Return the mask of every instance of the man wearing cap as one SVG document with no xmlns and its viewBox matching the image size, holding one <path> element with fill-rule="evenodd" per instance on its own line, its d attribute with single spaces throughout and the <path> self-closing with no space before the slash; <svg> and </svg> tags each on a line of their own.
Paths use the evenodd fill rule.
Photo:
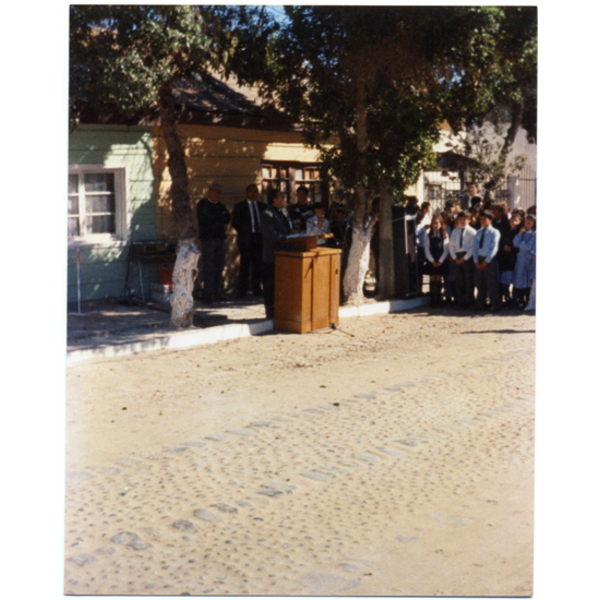
<svg viewBox="0 0 600 600">
<path fill-rule="evenodd" d="M 499 248 L 500 232 L 492 226 L 493 214 L 489 211 L 485 211 L 480 214 L 480 221 L 481 227 L 473 237 L 473 258 L 475 265 L 475 284 L 477 291 L 476 310 L 483 310 L 486 305 L 486 299 L 489 295 L 492 312 L 498 312 L 501 306 L 499 290 L 498 271 L 496 256 Z"/>
<path fill-rule="evenodd" d="M 222 276 L 225 260 L 226 225 L 231 221 L 231 216 L 225 205 L 220 201 L 221 187 L 218 183 L 214 182 L 209 185 L 206 197 L 201 200 L 196 207 L 203 266 L 203 301 L 208 304 L 222 298 Z"/>
</svg>

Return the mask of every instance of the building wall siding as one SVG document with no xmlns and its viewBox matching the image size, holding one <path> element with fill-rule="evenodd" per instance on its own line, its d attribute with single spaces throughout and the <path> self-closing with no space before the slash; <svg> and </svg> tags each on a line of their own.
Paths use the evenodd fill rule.
<svg viewBox="0 0 600 600">
<path fill-rule="evenodd" d="M 261 186 L 261 164 L 263 160 L 296 161 L 309 163 L 318 161 L 318 152 L 304 146 L 301 133 L 249 129 L 206 125 L 180 125 L 178 129 L 185 152 L 189 181 L 190 200 L 194 214 L 194 224 L 197 229 L 195 209 L 198 202 L 204 197 L 209 184 L 216 180 L 222 187 L 222 200 L 230 210 L 238 202 L 245 198 L 245 189 L 251 182 Z M 153 132 L 155 155 L 154 171 L 155 175 L 157 204 L 156 209 L 156 226 L 159 237 L 174 238 L 176 234 L 171 214 L 171 201 L 169 195 L 171 181 L 167 166 L 167 152 L 160 129 L 156 127 Z M 229 226 L 228 231 L 226 263 L 224 277 L 226 291 L 232 291 L 236 284 L 239 259 L 235 241 L 235 231 Z M 200 274 L 197 285 L 202 280 Z"/>
<path fill-rule="evenodd" d="M 83 125 L 69 136 L 69 165 L 101 164 L 107 167 L 126 166 L 128 182 L 128 207 L 130 223 L 130 240 L 97 244 L 85 242 L 69 243 L 67 276 L 68 302 L 77 301 L 77 272 L 74 258 L 77 250 L 81 251 L 80 279 L 82 300 L 89 300 L 120 296 L 123 291 L 127 273 L 129 241 L 156 240 L 155 188 L 152 151 L 152 127 L 131 127 L 111 125 Z M 150 283 L 158 280 L 157 268 L 144 266 L 144 284 L 148 294 Z M 136 271 L 132 283 L 139 295 L 139 278 Z"/>
<path fill-rule="evenodd" d="M 222 201 L 231 209 L 236 202 L 244 199 L 246 186 L 253 182 L 261 185 L 261 161 L 266 160 L 313 162 L 318 161 L 318 151 L 303 146 L 301 134 L 296 132 L 284 132 L 204 125 L 180 125 L 178 129 L 185 152 L 189 179 L 190 200 L 193 208 L 202 199 L 209 184 L 213 181 L 218 181 L 222 187 Z M 160 129 L 156 126 L 153 137 L 155 152 L 155 173 L 157 204 L 157 233 L 163 237 L 171 237 L 175 234 L 171 213 L 171 201 L 169 197 L 170 179 L 167 167 L 167 156 L 166 149 Z"/>
<path fill-rule="evenodd" d="M 69 164 L 101 164 L 107 167 L 126 166 L 128 182 L 128 204 L 130 224 L 130 240 L 106 244 L 80 243 L 69 243 L 67 278 L 69 303 L 77 301 L 77 273 L 74 259 L 77 251 L 81 252 L 80 280 L 82 301 L 119 296 L 123 295 L 127 272 L 129 242 L 160 239 L 174 239 L 176 234 L 171 214 L 170 185 L 166 148 L 159 127 L 131 127 L 112 125 L 83 125 L 69 137 Z M 304 147 L 300 133 L 202 125 L 181 125 L 179 129 L 186 157 L 189 177 L 190 197 L 195 219 L 195 207 L 212 181 L 218 181 L 223 189 L 222 199 L 229 209 L 245 197 L 245 188 L 251 182 L 261 185 L 261 164 L 263 160 L 296 161 L 309 163 L 318 161 L 317 151 Z M 229 228 L 225 278 L 227 290 L 232 290 L 237 278 L 238 258 L 234 230 Z M 158 281 L 158 270 L 155 265 L 143 266 L 144 294 L 149 297 L 151 283 Z M 140 281 L 137 266 L 130 273 L 130 291 L 140 296 Z"/>
</svg>

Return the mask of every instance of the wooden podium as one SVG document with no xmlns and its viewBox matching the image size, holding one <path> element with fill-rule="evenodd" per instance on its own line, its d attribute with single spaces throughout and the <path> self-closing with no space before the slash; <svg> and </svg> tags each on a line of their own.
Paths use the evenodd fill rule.
<svg viewBox="0 0 600 600">
<path fill-rule="evenodd" d="M 327 234 L 319 236 L 306 236 L 286 239 L 286 243 L 294 242 L 294 251 L 275 251 L 275 291 L 274 328 L 284 331 L 300 333 L 331 327 L 332 324 L 339 325 L 339 280 L 341 268 L 341 250 L 317 246 L 317 242 L 319 238 L 332 236 Z"/>
</svg>

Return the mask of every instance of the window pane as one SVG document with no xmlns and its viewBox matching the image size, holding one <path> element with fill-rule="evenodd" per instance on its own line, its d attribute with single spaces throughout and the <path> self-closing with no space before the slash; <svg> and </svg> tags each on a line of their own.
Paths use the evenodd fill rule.
<svg viewBox="0 0 600 600">
<path fill-rule="evenodd" d="M 84 176 L 84 186 L 86 192 L 114 192 L 114 173 L 86 173 Z"/>
<path fill-rule="evenodd" d="M 106 215 L 104 216 L 98 216 L 86 217 L 86 226 L 88 233 L 92 233 L 96 234 L 103 233 L 115 233 L 115 222 L 114 215 Z"/>
<path fill-rule="evenodd" d="M 78 176 L 75 174 L 70 174 L 69 176 L 68 191 L 69 194 L 77 194 L 78 192 Z"/>
<path fill-rule="evenodd" d="M 115 213 L 115 208 L 114 195 L 93 195 L 92 196 L 86 195 L 86 213 Z"/>
<path fill-rule="evenodd" d="M 298 181 L 300 181 L 304 179 L 303 174 L 303 169 L 296 169 L 295 172 L 295 179 Z"/>
<path fill-rule="evenodd" d="M 79 213 L 78 200 L 78 196 L 76 195 L 69 195 L 68 198 L 68 214 L 71 215 L 76 215 Z"/>
<path fill-rule="evenodd" d="M 78 218 L 69 217 L 68 220 L 68 236 L 71 237 L 78 236 L 80 235 L 79 220 Z"/>
</svg>

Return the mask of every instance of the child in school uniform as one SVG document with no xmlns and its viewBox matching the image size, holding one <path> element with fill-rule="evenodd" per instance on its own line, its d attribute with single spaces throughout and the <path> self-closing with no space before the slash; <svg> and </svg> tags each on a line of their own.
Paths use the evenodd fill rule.
<svg viewBox="0 0 600 600">
<path fill-rule="evenodd" d="M 522 227 L 523 221 L 520 214 L 513 214 L 509 221 L 510 228 L 501 233 L 498 255 L 497 254 L 500 278 L 500 287 L 501 297 L 503 305 L 510 305 L 514 301 L 511 288 L 513 284 L 514 274 L 514 270 L 519 250 L 514 245 L 514 238 Z"/>
<path fill-rule="evenodd" d="M 416 217 L 416 235 L 418 276 L 418 289 L 419 293 L 422 293 L 423 274 L 426 272 L 426 263 L 427 263 L 424 250 L 425 238 L 430 227 L 432 215 L 431 204 L 426 201 L 422 203 Z"/>
<path fill-rule="evenodd" d="M 531 286 L 536 276 L 535 250 L 536 242 L 536 218 L 532 215 L 527 215 L 523 226 L 515 237 L 513 242 L 515 247 L 519 250 L 516 261 L 514 273 L 514 285 L 517 304 L 518 308 L 525 308 L 529 300 Z"/>
<path fill-rule="evenodd" d="M 449 242 L 448 236 L 441 216 L 437 215 L 432 218 L 429 232 L 424 237 L 424 250 L 426 258 L 426 271 L 430 277 L 430 289 L 431 307 L 436 306 L 440 303 L 442 296 L 442 283 L 447 267 L 448 246 Z"/>
<path fill-rule="evenodd" d="M 470 208 L 470 219 L 469 223 L 471 227 L 477 231 L 481 228 L 479 216 L 482 211 L 478 206 Z"/>
<path fill-rule="evenodd" d="M 327 233 L 330 233 L 330 222 L 325 216 L 325 206 L 321 203 L 315 203 L 312 207 L 315 215 L 307 219 L 307 235 L 319 235 Z M 317 241 L 317 245 L 324 245 L 327 243 L 327 239 L 322 238 Z"/>
<path fill-rule="evenodd" d="M 475 266 L 475 284 L 477 291 L 476 310 L 483 310 L 486 306 L 487 297 L 489 296 L 492 311 L 497 312 L 501 309 L 498 276 L 498 269 L 496 256 L 498 251 L 501 233 L 492 226 L 493 214 L 489 211 L 484 210 L 480 215 L 480 227 L 473 240 L 473 255 Z"/>
<path fill-rule="evenodd" d="M 452 261 L 450 260 L 450 256 L 448 256 L 447 264 L 443 278 L 444 298 L 447 303 L 452 304 L 456 302 L 456 279 Z M 456 223 L 458 212 L 456 208 L 460 208 L 460 204 L 452 202 L 452 211 L 448 213 L 441 213 L 444 224 L 445 231 L 449 242 L 451 237 L 452 232 L 456 226 Z"/>
<path fill-rule="evenodd" d="M 469 225 L 470 214 L 467 212 L 460 212 L 455 220 L 456 226 L 451 233 L 449 243 L 449 251 L 451 267 L 454 271 L 455 284 L 456 288 L 456 300 L 459 308 L 465 309 L 473 303 L 473 239 L 476 233 L 475 229 Z"/>
<path fill-rule="evenodd" d="M 494 217 L 492 224 L 493 227 L 499 231 L 500 231 L 501 235 L 507 233 L 510 229 L 510 224 L 506 209 L 504 203 L 496 203 L 491 205 L 490 209 Z"/>
<path fill-rule="evenodd" d="M 530 294 L 529 301 L 526 307 L 525 306 L 525 311 L 535 311 L 536 303 L 536 279 L 534 275 L 534 277 L 531 288 Z M 534 237 L 532 252 L 534 263 L 535 265 L 536 259 L 537 250 L 536 246 L 537 234 L 535 234 Z"/>
</svg>

